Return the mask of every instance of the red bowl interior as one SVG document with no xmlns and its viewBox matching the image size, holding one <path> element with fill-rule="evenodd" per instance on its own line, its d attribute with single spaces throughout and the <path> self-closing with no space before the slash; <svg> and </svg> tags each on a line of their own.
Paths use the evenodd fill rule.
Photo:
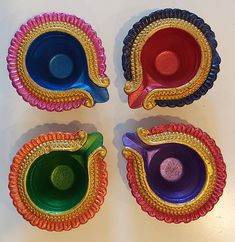
<svg viewBox="0 0 235 242">
<path fill-rule="evenodd" d="M 157 32 L 147 40 L 142 50 L 141 57 L 141 61 L 143 70 L 143 74 L 144 86 L 150 87 L 150 89 L 157 88 L 172 88 L 181 86 L 185 84 L 191 80 L 196 74 L 200 66 L 201 60 L 201 51 L 200 47 L 195 39 L 190 34 L 183 30 L 175 28 L 167 28 L 161 30 Z"/>
</svg>

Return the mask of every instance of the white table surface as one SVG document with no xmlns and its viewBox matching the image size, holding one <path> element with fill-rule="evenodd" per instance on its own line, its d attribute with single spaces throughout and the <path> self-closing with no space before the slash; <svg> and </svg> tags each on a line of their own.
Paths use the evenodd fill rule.
<svg viewBox="0 0 235 242">
<path fill-rule="evenodd" d="M 122 0 L 56 0 L 0 0 L 0 117 L 0 152 L 1 156 L 0 167 L 0 242 L 73 242 L 77 241 L 90 242 L 149 242 L 153 241 L 166 242 L 234 242 L 235 238 L 235 150 L 235 65 L 234 61 L 235 49 L 235 17 L 234 12 L 235 0 L 214 1 L 210 0 Z M 149 128 L 157 124 L 164 123 L 171 121 L 190 123 L 201 128 L 210 134 L 220 147 L 227 165 L 228 180 L 224 194 L 213 210 L 204 217 L 187 225 L 183 224 L 177 225 L 160 222 L 150 217 L 140 209 L 131 194 L 127 184 L 125 167 L 126 163 L 121 154 L 122 145 L 121 136 L 126 132 L 141 126 Z M 8 176 L 10 163 L 17 150 L 27 141 L 40 134 L 50 131 L 75 131 L 82 128 L 91 131 L 97 130 L 103 133 L 105 145 L 109 151 L 106 160 L 108 165 L 109 179 L 108 193 L 104 204 L 98 214 L 86 224 L 69 232 L 55 233 L 46 232 L 33 227 L 20 216 L 16 211 L 9 196 L 8 185 Z M 6 66 L 6 57 L 10 41 L 18 27 L 28 19 L 39 13 L 56 11 L 74 14 L 83 18 L 94 27 L 101 39 L 106 50 L 107 60 L 107 73 L 112 81 L 109 88 L 110 102 L 98 105 L 92 109 L 82 108 L 64 113 L 51 113 L 34 108 L 24 102 L 11 85 Z M 126 96 L 122 91 L 124 82 L 123 73 L 121 66 L 122 42 L 128 31 L 137 20 L 154 10 L 168 7 L 175 7 L 188 10 L 203 18 L 214 29 L 219 44 L 218 49 L 222 59 L 221 71 L 213 88 L 202 98 L 191 105 L 180 108 L 156 108 L 151 111 L 129 109 Z"/>
</svg>

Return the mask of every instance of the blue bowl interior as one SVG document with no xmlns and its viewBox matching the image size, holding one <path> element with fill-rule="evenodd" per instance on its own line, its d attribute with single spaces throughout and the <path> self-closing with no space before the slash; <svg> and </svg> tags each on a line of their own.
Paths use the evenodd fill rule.
<svg viewBox="0 0 235 242">
<path fill-rule="evenodd" d="M 41 35 L 34 40 L 29 47 L 26 56 L 26 67 L 28 72 L 30 76 L 38 85 L 47 89 L 54 90 L 66 90 L 86 84 L 90 79 L 88 75 L 88 70 L 87 61 L 86 57 L 85 52 L 81 44 L 77 39 L 70 35 L 66 33 L 57 31 L 51 31 L 53 32 L 48 32 Z"/>
</svg>

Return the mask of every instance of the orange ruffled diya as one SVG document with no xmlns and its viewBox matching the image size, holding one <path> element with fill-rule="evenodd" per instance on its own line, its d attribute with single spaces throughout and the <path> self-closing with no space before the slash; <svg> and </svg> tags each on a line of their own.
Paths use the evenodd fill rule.
<svg viewBox="0 0 235 242">
<path fill-rule="evenodd" d="M 22 216 L 34 226 L 50 231 L 60 231 L 72 229 L 84 224 L 98 212 L 104 200 L 108 183 L 106 165 L 104 158 L 106 154 L 106 150 L 103 146 L 103 139 L 100 133 L 96 133 L 88 134 L 82 130 L 74 134 L 72 133 L 63 133 L 59 132 L 46 134 L 33 139 L 24 145 L 18 152 L 14 158 L 9 176 L 9 183 L 10 195 L 17 210 Z"/>
</svg>

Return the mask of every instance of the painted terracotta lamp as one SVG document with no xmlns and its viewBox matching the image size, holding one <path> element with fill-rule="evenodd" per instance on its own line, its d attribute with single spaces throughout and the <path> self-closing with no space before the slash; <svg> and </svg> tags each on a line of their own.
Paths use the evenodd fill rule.
<svg viewBox="0 0 235 242">
<path fill-rule="evenodd" d="M 92 107 L 97 103 L 101 103 L 106 102 L 109 98 L 107 87 L 109 84 L 109 80 L 105 73 L 106 68 L 105 61 L 105 54 L 101 41 L 92 27 L 83 20 L 75 16 L 61 13 L 47 13 L 35 17 L 22 25 L 15 35 L 11 42 L 7 59 L 10 78 L 19 95 L 33 106 L 50 111 L 60 111 L 73 109 L 81 106 Z"/>
<path fill-rule="evenodd" d="M 200 18 L 194 14 L 184 10 L 176 9 L 164 9 L 152 13 L 148 16 L 143 17 L 139 22 L 135 23 L 133 27 L 129 32 L 124 41 L 122 61 L 126 83 L 124 89 L 128 97 L 128 103 L 131 108 L 138 108 L 143 107 L 148 110 L 153 108 L 157 105 L 162 107 L 166 106 L 170 107 L 181 106 L 189 104 L 198 99 L 208 91 L 213 85 L 219 71 L 220 58 L 216 50 L 217 44 L 214 33 L 209 26 Z"/>
<path fill-rule="evenodd" d="M 214 140 L 201 130 L 190 125 L 176 124 L 159 125 L 149 130 L 140 127 L 136 132 L 128 133 L 123 136 L 124 149 L 123 154 L 127 162 L 127 176 L 132 193 L 136 200 L 143 210 L 156 219 L 170 223 L 187 223 L 207 214 L 211 210 L 218 201 L 223 192 L 226 181 L 226 168 L 220 150 L 216 145 Z"/>
<path fill-rule="evenodd" d="M 106 194 L 107 184 L 107 174 L 106 165 L 104 158 L 106 154 L 106 150 L 103 146 L 103 136 L 99 133 L 94 133 L 88 134 L 84 131 L 80 131 L 76 133 L 49 133 L 33 139 L 23 146 L 14 157 L 9 176 L 9 183 L 10 195 L 17 210 L 23 217 L 33 225 L 45 230 L 52 231 L 60 231 L 73 229 L 85 223 L 90 219 L 98 212 Z"/>
</svg>

